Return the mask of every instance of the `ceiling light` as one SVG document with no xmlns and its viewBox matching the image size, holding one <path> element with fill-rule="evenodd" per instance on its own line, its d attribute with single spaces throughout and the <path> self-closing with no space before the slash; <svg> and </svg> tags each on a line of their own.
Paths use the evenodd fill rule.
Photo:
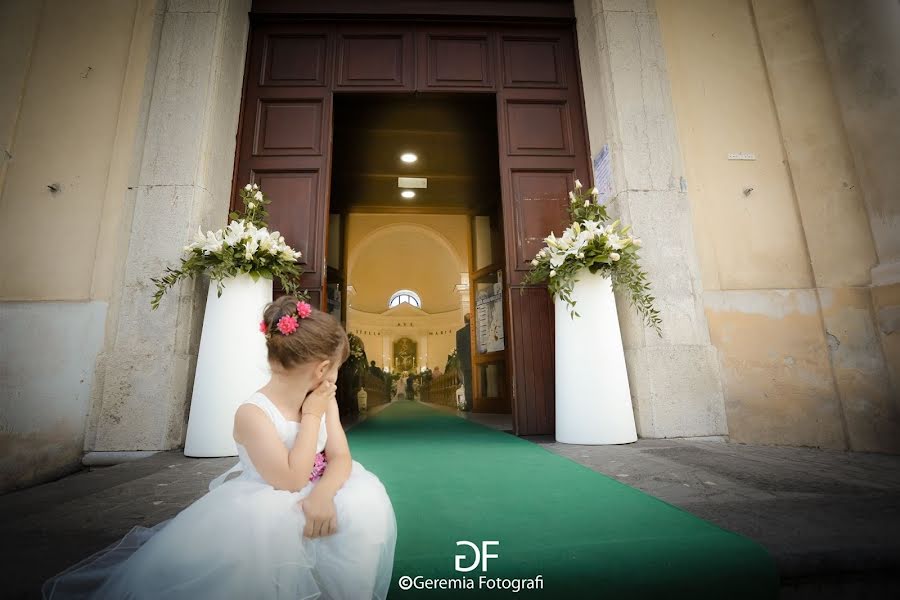
<svg viewBox="0 0 900 600">
<path fill-rule="evenodd" d="M 400 158 L 403 162 L 408 163 L 412 163 L 417 161 L 417 155 L 413 153 L 403 153 Z"/>
<path fill-rule="evenodd" d="M 401 196 L 405 198 L 411 198 L 415 197 L 415 192 L 411 190 L 405 190 L 401 192 Z"/>
</svg>

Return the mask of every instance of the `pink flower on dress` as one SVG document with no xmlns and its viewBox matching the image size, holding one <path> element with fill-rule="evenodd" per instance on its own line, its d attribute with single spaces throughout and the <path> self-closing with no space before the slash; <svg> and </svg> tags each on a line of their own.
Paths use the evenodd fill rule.
<svg viewBox="0 0 900 600">
<path fill-rule="evenodd" d="M 268 329 L 268 327 L 265 321 L 266 320 L 261 320 L 259 324 L 259 329 L 261 333 L 267 333 Z"/>
<path fill-rule="evenodd" d="M 310 476 L 309 481 L 317 481 L 323 474 L 327 465 L 327 459 L 324 451 L 316 454 L 312 471 Z"/>
<path fill-rule="evenodd" d="M 312 313 L 312 308 L 310 304 L 306 302 L 301 301 L 297 303 L 297 312 L 301 319 L 308 317 Z"/>
<path fill-rule="evenodd" d="M 294 332 L 298 327 L 298 322 L 296 318 L 292 315 L 283 315 L 279 320 L 277 324 L 277 329 L 284 335 L 288 335 Z"/>
</svg>

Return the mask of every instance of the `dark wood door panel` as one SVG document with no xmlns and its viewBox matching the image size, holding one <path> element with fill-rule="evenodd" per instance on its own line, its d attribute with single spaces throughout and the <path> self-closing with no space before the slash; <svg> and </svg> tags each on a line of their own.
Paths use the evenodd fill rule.
<svg viewBox="0 0 900 600">
<path fill-rule="evenodd" d="M 326 139 L 327 129 L 324 125 L 325 99 L 321 97 L 284 99 L 260 98 L 257 107 L 257 117 L 254 130 L 253 156 L 271 156 L 322 155 Z"/>
<path fill-rule="evenodd" d="M 531 261 L 544 244 L 543 240 L 552 232 L 559 236 L 567 224 L 567 193 L 573 186 L 575 177 L 571 171 L 552 171 L 522 170 L 514 169 L 510 171 L 512 220 L 511 227 L 512 234 L 507 244 L 508 259 L 507 263 L 516 284 L 521 282 L 520 278 L 531 269 Z"/>
<path fill-rule="evenodd" d="M 314 86 L 323 87 L 329 84 L 328 78 L 330 69 L 329 32 L 323 31 L 306 33 L 290 30 L 280 31 L 267 31 L 262 38 L 262 58 L 263 66 L 259 71 L 258 86 Z"/>
<path fill-rule="evenodd" d="M 259 184 L 271 201 L 268 211 L 272 228 L 280 232 L 291 247 L 301 252 L 302 256 L 299 262 L 306 273 L 317 273 L 320 266 L 324 242 L 319 228 L 309 226 L 323 220 L 320 184 L 321 177 L 318 170 L 285 172 L 269 171 L 254 171 L 251 179 Z"/>
<path fill-rule="evenodd" d="M 567 30 L 549 29 L 531 31 L 521 30 L 501 33 L 499 42 L 501 51 L 502 85 L 507 88 L 521 87 L 526 88 L 567 88 L 572 80 L 570 69 L 566 67 L 569 56 L 567 40 L 568 34 Z"/>
<path fill-rule="evenodd" d="M 572 120 L 567 99 L 551 100 L 511 100 L 506 98 L 504 110 L 508 124 L 506 144 L 510 155 L 557 155 L 574 156 Z"/>
<path fill-rule="evenodd" d="M 514 431 L 518 435 L 553 434 L 555 421 L 554 402 L 555 395 L 554 328 L 552 305 L 549 295 L 544 287 L 512 287 L 508 293 L 512 344 L 512 363 L 515 367 L 511 373 L 514 399 L 513 408 Z"/>
<path fill-rule="evenodd" d="M 414 79 L 415 53 L 411 28 L 374 28 L 370 26 L 345 26 L 339 28 L 336 35 L 335 75 L 336 88 L 341 90 L 382 88 L 413 91 L 415 84 Z"/>
<path fill-rule="evenodd" d="M 417 88 L 435 90 L 471 89 L 494 90 L 495 68 L 493 33 L 487 30 L 454 28 L 434 29 L 430 28 L 417 33 Z"/>
</svg>

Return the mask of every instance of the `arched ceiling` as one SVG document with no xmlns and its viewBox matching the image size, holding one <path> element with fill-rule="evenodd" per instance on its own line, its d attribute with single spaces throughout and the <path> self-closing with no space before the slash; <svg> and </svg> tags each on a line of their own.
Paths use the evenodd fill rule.
<svg viewBox="0 0 900 600">
<path fill-rule="evenodd" d="M 461 300 L 454 288 L 460 279 L 460 264 L 451 247 L 437 235 L 426 228 L 397 225 L 381 229 L 374 235 L 350 249 L 349 263 L 351 267 L 348 280 L 356 292 L 348 299 L 354 309 L 366 312 L 381 313 L 385 311 L 391 295 L 399 289 L 414 290 L 422 299 L 422 310 L 427 313 L 438 313 L 459 309 Z"/>
</svg>

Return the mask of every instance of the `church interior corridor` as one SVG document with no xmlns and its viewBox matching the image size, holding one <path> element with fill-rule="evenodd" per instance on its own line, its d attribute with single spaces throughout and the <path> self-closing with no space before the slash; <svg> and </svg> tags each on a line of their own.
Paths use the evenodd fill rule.
<svg viewBox="0 0 900 600">
<path fill-rule="evenodd" d="M 502 287 L 503 241 L 497 149 L 496 109 L 494 95 L 440 95 L 348 94 L 335 96 L 333 155 L 327 251 L 327 282 L 328 310 L 345 324 L 354 347 L 340 393 L 347 414 L 361 408 L 357 389 L 365 389 L 366 409 L 399 400 L 413 400 L 450 409 L 503 430 L 512 430 Z"/>
</svg>

